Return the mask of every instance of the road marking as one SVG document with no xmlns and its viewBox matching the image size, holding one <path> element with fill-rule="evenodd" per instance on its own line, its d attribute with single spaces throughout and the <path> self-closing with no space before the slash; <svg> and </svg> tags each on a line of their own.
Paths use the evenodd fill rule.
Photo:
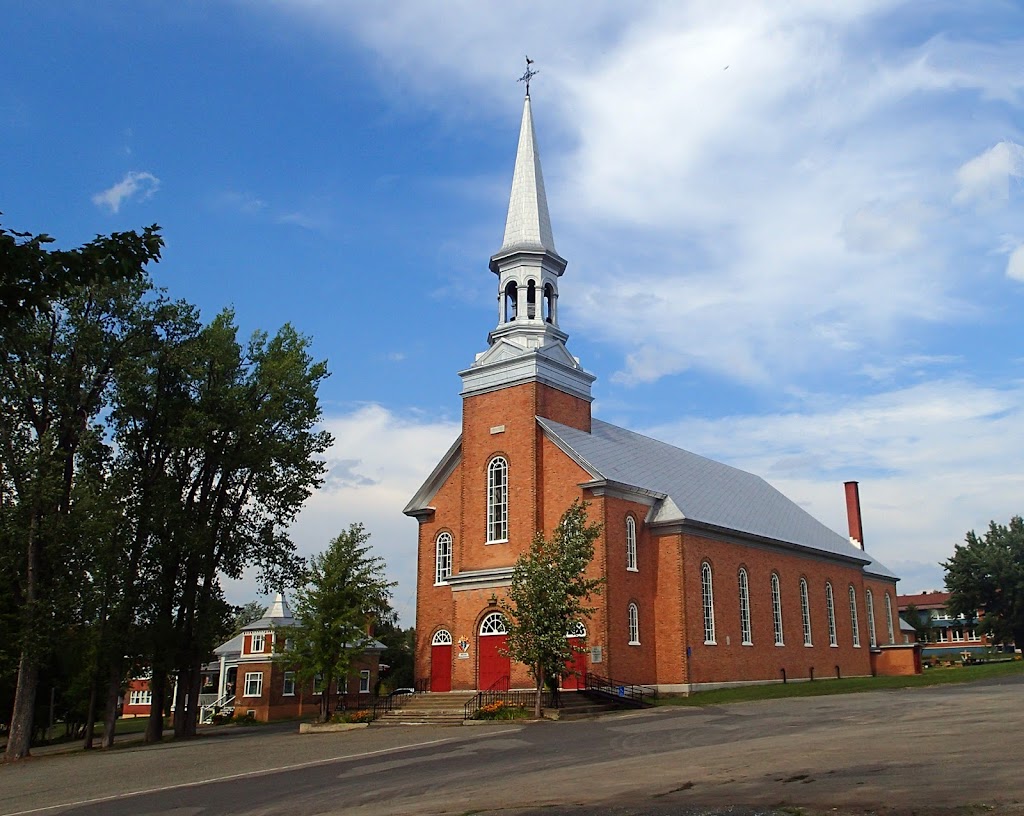
<svg viewBox="0 0 1024 816">
<path fill-rule="evenodd" d="M 69 808 L 106 802 L 215 783 L 310 767 L 394 752 L 403 751 L 448 742 L 454 742 L 456 738 L 443 738 L 414 744 L 323 759 L 259 770 L 250 771 L 137 791 L 58 804 L 3 814 L 3 816 L 26 816 L 63 808 Z M 470 736 L 468 739 L 518 732 L 521 728 L 512 728 L 501 731 Z"/>
</svg>

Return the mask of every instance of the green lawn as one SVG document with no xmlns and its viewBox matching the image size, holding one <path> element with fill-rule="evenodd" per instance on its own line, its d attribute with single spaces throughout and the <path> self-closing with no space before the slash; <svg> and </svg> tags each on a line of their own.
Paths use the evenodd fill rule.
<svg viewBox="0 0 1024 816">
<path fill-rule="evenodd" d="M 927 669 L 920 675 L 893 677 L 878 677 L 829 679 L 750 686 L 699 692 L 686 696 L 659 697 L 657 705 L 700 706 L 783 698 L 815 696 L 960 683 L 1006 676 L 1024 674 L 1024 661 L 1016 660 L 1008 663 L 981 664 Z"/>
</svg>

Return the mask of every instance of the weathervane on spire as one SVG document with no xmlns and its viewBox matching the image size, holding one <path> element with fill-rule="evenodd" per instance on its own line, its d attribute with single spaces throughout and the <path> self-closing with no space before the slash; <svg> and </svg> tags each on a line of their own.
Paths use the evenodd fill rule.
<svg viewBox="0 0 1024 816">
<path fill-rule="evenodd" d="M 522 76 L 517 81 L 526 83 L 526 96 L 529 97 L 529 87 L 531 78 L 540 72 L 538 71 L 532 70 L 530 66 L 535 62 L 526 55 L 526 70 Z"/>
</svg>

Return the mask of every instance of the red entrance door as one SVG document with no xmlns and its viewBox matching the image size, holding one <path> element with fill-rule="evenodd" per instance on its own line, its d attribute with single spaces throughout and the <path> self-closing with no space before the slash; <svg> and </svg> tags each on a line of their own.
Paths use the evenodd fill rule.
<svg viewBox="0 0 1024 816">
<path fill-rule="evenodd" d="M 507 634 L 494 634 L 486 636 L 482 635 L 479 639 L 479 678 L 478 689 L 487 691 L 504 678 L 506 684 L 503 689 L 508 689 L 507 680 L 510 673 L 510 657 L 500 654 L 507 644 Z"/>
<path fill-rule="evenodd" d="M 587 666 L 585 651 L 574 651 L 571 657 L 566 661 L 565 670 L 561 682 L 561 688 L 567 690 L 574 690 L 585 687 Z M 580 639 L 572 638 L 569 644 L 574 647 L 583 647 L 586 643 Z"/>
<path fill-rule="evenodd" d="M 452 672 L 452 644 L 431 645 L 431 660 L 430 691 L 435 692 L 449 692 L 452 688 L 451 680 Z"/>
</svg>

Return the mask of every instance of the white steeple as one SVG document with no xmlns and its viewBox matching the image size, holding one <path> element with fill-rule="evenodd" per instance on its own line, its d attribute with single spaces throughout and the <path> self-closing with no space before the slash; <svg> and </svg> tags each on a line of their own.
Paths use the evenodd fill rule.
<svg viewBox="0 0 1024 816">
<path fill-rule="evenodd" d="M 461 372 L 464 384 L 463 396 L 534 380 L 538 380 L 588 400 L 593 376 L 585 372 L 564 346 L 569 336 L 558 328 L 558 281 L 568 262 L 556 253 L 533 122 L 530 95 L 526 93 L 503 242 L 497 253 L 491 257 L 489 267 L 498 277 L 498 323 L 488 336 L 490 349 L 477 357 L 471 368 Z"/>
<path fill-rule="evenodd" d="M 555 249 L 539 154 L 533 125 L 530 96 L 526 95 L 503 243 L 499 255 L 515 249 L 547 250 L 554 253 Z"/>
</svg>

